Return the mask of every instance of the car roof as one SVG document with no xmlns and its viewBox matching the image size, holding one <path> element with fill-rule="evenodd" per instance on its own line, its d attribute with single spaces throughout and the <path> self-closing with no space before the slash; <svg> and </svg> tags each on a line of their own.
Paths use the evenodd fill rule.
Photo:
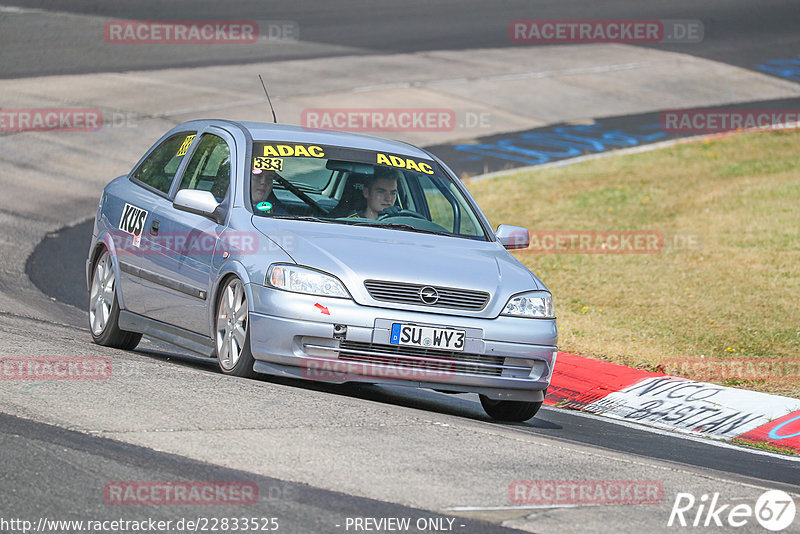
<svg viewBox="0 0 800 534">
<path fill-rule="evenodd" d="M 360 149 L 381 152 L 396 153 L 420 158 L 431 159 L 430 155 L 421 149 L 410 144 L 367 135 L 281 124 L 246 121 L 225 121 L 232 122 L 249 132 L 254 141 L 280 141 L 309 144 L 329 145 Z"/>
</svg>

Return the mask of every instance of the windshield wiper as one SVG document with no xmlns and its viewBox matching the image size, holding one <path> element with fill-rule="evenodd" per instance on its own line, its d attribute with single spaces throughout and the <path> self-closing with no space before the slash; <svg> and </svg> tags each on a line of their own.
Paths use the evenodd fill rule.
<svg viewBox="0 0 800 534">
<path fill-rule="evenodd" d="M 311 207 L 320 214 L 327 215 L 327 212 L 315 201 L 309 197 L 309 196 L 288 180 L 274 172 L 274 176 L 277 181 L 302 201 Z"/>
<path fill-rule="evenodd" d="M 398 223 L 389 223 L 371 222 L 355 221 L 339 218 L 325 219 L 313 216 L 274 215 L 269 218 L 277 219 L 296 220 L 326 223 L 351 225 L 352 226 L 357 226 L 394 229 L 437 235 L 452 236 L 457 235 L 447 232 L 422 229 L 406 224 Z"/>
<path fill-rule="evenodd" d="M 269 218 L 279 219 L 298 220 L 317 222 L 328 223 L 333 223 L 337 221 L 334 219 L 325 219 L 313 216 L 306 216 L 284 215 L 274 215 Z"/>
<path fill-rule="evenodd" d="M 383 223 L 377 222 L 373 223 L 365 222 L 348 222 L 344 223 L 356 226 L 361 226 L 405 230 L 420 233 L 425 233 L 429 234 L 451 236 L 451 233 L 432 230 L 421 229 L 407 224 L 399 223 Z"/>
</svg>

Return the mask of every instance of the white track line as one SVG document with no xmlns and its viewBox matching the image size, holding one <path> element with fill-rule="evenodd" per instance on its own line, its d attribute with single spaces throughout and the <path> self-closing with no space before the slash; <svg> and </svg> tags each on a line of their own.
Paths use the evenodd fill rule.
<svg viewBox="0 0 800 534">
<path fill-rule="evenodd" d="M 543 406 L 542 409 L 547 409 L 556 410 L 569 413 L 577 416 L 610 423 L 629 428 L 637 429 L 664 436 L 668 436 L 696 442 L 727 449 L 734 449 L 741 452 L 793 462 L 800 462 L 800 456 L 785 455 L 764 450 L 730 443 L 724 440 L 707 436 L 699 436 L 680 429 L 669 430 L 651 426 L 644 424 L 630 422 L 614 418 L 605 417 L 587 412 L 576 410 L 570 410 L 562 408 L 557 408 L 553 406 Z"/>
</svg>

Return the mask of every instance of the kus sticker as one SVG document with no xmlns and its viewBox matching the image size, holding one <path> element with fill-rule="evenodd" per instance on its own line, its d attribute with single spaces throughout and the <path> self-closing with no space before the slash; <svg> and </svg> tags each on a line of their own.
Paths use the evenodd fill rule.
<svg viewBox="0 0 800 534">
<path fill-rule="evenodd" d="M 142 232 L 148 215 L 147 211 L 126 203 L 123 210 L 119 225 L 120 230 L 133 236 L 133 245 L 138 248 L 140 244 Z"/>
<path fill-rule="evenodd" d="M 262 170 L 283 171 L 283 158 L 259 157 L 255 157 L 253 163 L 253 168 Z"/>
<path fill-rule="evenodd" d="M 377 163 L 403 169 L 413 170 L 418 172 L 422 172 L 426 174 L 434 174 L 434 171 L 428 163 L 416 161 L 410 158 L 405 158 L 392 155 L 388 155 L 381 153 L 377 153 Z"/>
<path fill-rule="evenodd" d="M 264 145 L 264 151 L 263 156 L 268 157 L 288 157 L 292 156 L 297 157 L 310 157 L 321 158 L 325 156 L 324 150 L 319 146 L 315 145 L 287 144 L 278 144 L 276 145 Z"/>
</svg>

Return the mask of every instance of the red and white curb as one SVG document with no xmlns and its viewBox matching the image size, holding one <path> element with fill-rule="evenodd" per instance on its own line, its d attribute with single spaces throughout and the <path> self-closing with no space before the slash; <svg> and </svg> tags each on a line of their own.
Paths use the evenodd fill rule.
<svg viewBox="0 0 800 534">
<path fill-rule="evenodd" d="M 626 421 L 720 439 L 738 439 L 769 444 L 786 449 L 800 451 L 800 400 L 728 387 L 630 368 L 611 363 L 560 352 L 544 404 L 584 411 Z"/>
</svg>

